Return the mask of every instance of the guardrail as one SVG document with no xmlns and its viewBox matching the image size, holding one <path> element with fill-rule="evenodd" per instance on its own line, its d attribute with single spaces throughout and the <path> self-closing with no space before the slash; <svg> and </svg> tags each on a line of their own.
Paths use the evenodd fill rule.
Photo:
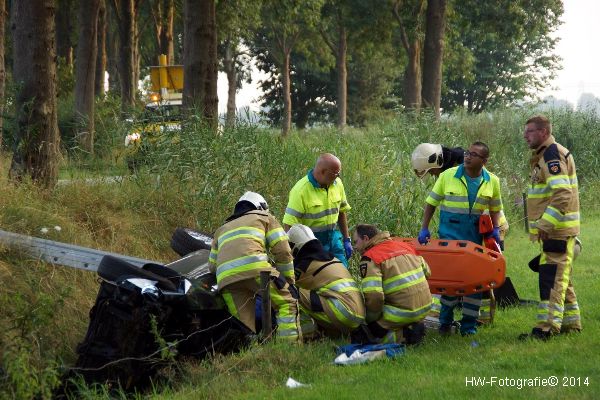
<svg viewBox="0 0 600 400">
<path fill-rule="evenodd" d="M 143 259 L 100 250 L 69 244 L 0 230 L 0 244 L 13 249 L 18 250 L 26 254 L 35 259 L 39 259 L 48 263 L 91 271 L 96 271 L 101 260 L 105 255 L 110 255 L 118 258 L 140 267 L 147 263 L 162 263 L 157 261 Z"/>
</svg>

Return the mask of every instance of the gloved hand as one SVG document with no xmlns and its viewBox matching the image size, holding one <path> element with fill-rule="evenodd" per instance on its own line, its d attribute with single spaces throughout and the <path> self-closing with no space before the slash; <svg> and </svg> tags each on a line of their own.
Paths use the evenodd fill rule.
<svg viewBox="0 0 600 400">
<path fill-rule="evenodd" d="M 499 246 L 501 241 L 500 236 L 499 227 L 494 227 L 492 232 L 486 234 L 486 238 L 493 237 L 496 242 Z"/>
<path fill-rule="evenodd" d="M 422 228 L 419 233 L 418 236 L 418 242 L 423 245 L 427 243 L 430 238 L 430 232 L 428 228 Z"/>
<path fill-rule="evenodd" d="M 353 253 L 353 250 L 350 238 L 344 238 L 343 242 L 345 253 L 347 259 L 350 259 Z"/>
</svg>

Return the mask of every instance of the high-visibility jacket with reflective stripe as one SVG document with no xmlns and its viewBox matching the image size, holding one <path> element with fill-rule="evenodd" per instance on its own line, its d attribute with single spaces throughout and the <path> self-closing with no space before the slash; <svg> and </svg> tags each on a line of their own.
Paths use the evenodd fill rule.
<svg viewBox="0 0 600 400">
<path fill-rule="evenodd" d="M 479 244 L 483 240 L 479 230 L 479 216 L 486 210 L 497 213 L 503 209 L 500 191 L 500 183 L 498 177 L 483 168 L 482 173 L 482 180 L 477 192 L 476 198 L 472 206 L 469 205 L 468 192 L 464 164 L 451 168 L 441 173 L 425 202 L 435 207 L 440 207 L 439 237 L 446 239 L 469 240 Z"/>
<path fill-rule="evenodd" d="M 314 178 L 311 170 L 308 174 L 298 181 L 290 191 L 288 203 L 283 220 L 284 224 L 292 225 L 297 224 L 303 224 L 311 228 L 314 233 L 335 230 L 340 212 L 348 212 L 351 208 L 347 201 L 343 183 L 339 177 L 327 188 L 321 188 Z"/>
<path fill-rule="evenodd" d="M 376 321 L 383 317 L 391 323 L 410 323 L 425 318 L 428 314 L 432 305 L 432 298 L 426 278 L 430 275 L 429 267 L 422 257 L 405 249 L 406 243 L 394 240 L 388 232 L 380 232 L 366 243 L 366 249 L 360 262 L 360 271 L 363 278 L 362 287 L 368 322 Z"/>
<path fill-rule="evenodd" d="M 292 257 L 287 235 L 277 220 L 267 211 L 251 211 L 237 218 L 227 222 L 216 231 L 212 243 L 209 259 L 209 267 L 211 271 L 216 273 L 218 287 L 221 289 L 232 283 L 239 281 L 256 277 L 262 271 L 271 270 L 268 253 L 270 253 L 276 268 L 289 282 L 294 282 Z"/>
<path fill-rule="evenodd" d="M 573 157 L 567 149 L 556 142 L 551 134 L 548 139 L 539 147 L 533 151 L 530 161 L 531 173 L 531 183 L 528 189 L 527 208 L 529 223 L 529 232 L 534 240 L 538 232 L 538 228 L 548 233 L 553 237 L 575 236 L 579 233 L 580 225 L 578 183 L 575 165 Z"/>
<path fill-rule="evenodd" d="M 298 287 L 312 291 L 316 291 L 319 296 L 333 301 L 328 304 L 341 321 L 348 320 L 347 325 L 358 325 L 364 322 L 365 310 L 363 299 L 357 284 L 346 267 L 339 260 L 335 259 L 331 260 L 336 262 L 315 260 L 311 262 L 305 272 L 298 269 L 299 275 L 295 283 Z"/>
</svg>

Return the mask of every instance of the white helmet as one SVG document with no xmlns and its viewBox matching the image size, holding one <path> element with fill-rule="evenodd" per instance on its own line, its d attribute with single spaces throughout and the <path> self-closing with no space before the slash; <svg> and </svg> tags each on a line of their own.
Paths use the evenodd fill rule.
<svg viewBox="0 0 600 400">
<path fill-rule="evenodd" d="M 442 147 L 440 144 L 422 143 L 416 147 L 411 156 L 411 164 L 417 176 L 422 177 L 432 168 L 440 168 L 443 163 L 443 156 Z"/>
<path fill-rule="evenodd" d="M 239 198 L 238 202 L 245 201 L 247 201 L 251 203 L 259 210 L 266 210 L 268 209 L 268 205 L 265 199 L 259 194 L 255 192 L 247 191 Z"/>
<path fill-rule="evenodd" d="M 288 237 L 291 248 L 295 251 L 299 251 L 306 243 L 316 238 L 312 230 L 308 227 L 304 225 L 300 224 L 295 224 L 289 229 L 288 233 Z"/>
</svg>

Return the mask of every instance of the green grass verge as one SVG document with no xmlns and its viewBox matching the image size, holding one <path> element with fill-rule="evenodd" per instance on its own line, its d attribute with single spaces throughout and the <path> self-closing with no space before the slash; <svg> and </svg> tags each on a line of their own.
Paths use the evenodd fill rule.
<svg viewBox="0 0 600 400">
<path fill-rule="evenodd" d="M 455 336 L 444 338 L 429 330 L 424 346 L 408 349 L 405 354 L 392 360 L 381 360 L 362 365 L 348 366 L 333 366 L 335 342 L 327 341 L 296 346 L 276 343 L 253 347 L 237 355 L 216 357 L 209 362 L 191 362 L 184 367 L 186 372 L 181 382 L 161 393 L 153 395 L 152 399 L 261 399 L 400 398 L 420 399 L 491 398 L 532 399 L 596 399 L 600 390 L 600 354 L 597 350 L 600 328 L 598 291 L 600 291 L 600 281 L 596 277 L 596 267 L 600 262 L 598 247 L 591 238 L 600 237 L 599 216 L 588 214 L 582 232 L 584 239 L 584 251 L 575 263 L 573 280 L 581 309 L 584 329 L 582 333 L 556 337 L 547 342 L 517 340 L 518 334 L 530 331 L 534 323 L 536 311 L 534 306 L 510 308 L 498 311 L 493 326 L 483 328 L 473 337 Z M 527 268 L 527 261 L 536 254 L 537 246 L 529 242 L 522 228 L 514 226 L 507 240 L 507 276 L 510 276 L 521 298 L 537 299 L 537 276 Z M 311 386 L 293 389 L 285 388 L 288 376 Z M 541 386 L 541 379 L 550 379 L 558 378 L 557 386 Z M 467 382 L 476 378 L 488 380 L 486 386 L 476 386 Z"/>
<path fill-rule="evenodd" d="M 177 141 L 167 140 L 150 155 L 149 165 L 132 178 L 118 183 L 86 182 L 83 178 L 120 174 L 126 167 L 119 159 L 125 127 L 116 124 L 117 118 L 109 118 L 96 156 L 83 156 L 72 150 L 65 159 L 61 177 L 72 181 L 45 192 L 27 182 L 16 186 L 6 180 L 10 158 L 0 153 L 0 229 L 42 237 L 41 228 L 50 228 L 45 238 L 166 262 L 176 258 L 168 243 L 175 226 L 188 226 L 212 233 L 222 222 L 245 189 L 263 193 L 277 217 L 282 217 L 290 187 L 311 167 L 320 152 L 335 152 L 343 162 L 343 179 L 351 206 L 350 223 L 374 223 L 399 235 L 414 236 L 418 230 L 424 199 L 433 181 L 416 179 L 410 167 L 410 153 L 419 142 L 427 141 L 465 147 L 474 140 L 486 141 L 492 150 L 489 168 L 501 178 L 503 198 L 511 229 L 507 242 L 508 273 L 523 298 L 537 298 L 536 278 L 525 266 L 536 250 L 522 233 L 522 207 L 518 203 L 527 181 L 527 150 L 522 138 L 522 124 L 533 111 L 520 109 L 473 116 L 457 114 L 442 122 L 405 115 L 358 130 L 317 129 L 294 133 L 285 141 L 276 133 L 246 125 L 216 137 L 191 120 Z M 490 394 L 506 397 L 592 397 L 599 375 L 586 388 L 534 388 L 529 391 L 497 387 L 471 388 L 464 386 L 465 376 L 484 376 L 533 377 L 556 371 L 577 376 L 592 375 L 597 358 L 598 307 L 594 296 L 599 290 L 594 271 L 599 255 L 592 239 L 599 236 L 595 225 L 599 221 L 597 196 L 600 143 L 593 134 L 600 129 L 598 116 L 557 111 L 551 114 L 557 138 L 575 154 L 584 213 L 583 226 L 584 253 L 575 265 L 575 285 L 584 315 L 584 332 L 576 338 L 567 337 L 534 346 L 517 342 L 515 336 L 532 328 L 535 308 L 515 309 L 500 312 L 495 326 L 481 331 L 474 341 L 457 337 L 442 341 L 435 333 L 429 337 L 426 346 L 412 350 L 397 360 L 347 368 L 332 366 L 334 343 L 324 342 L 291 349 L 271 344 L 229 357 L 218 357 L 209 362 L 182 364 L 184 375 L 171 380 L 171 387 L 155 389 L 159 398 L 237 398 L 248 392 L 250 398 L 307 397 L 356 397 L 379 393 L 391 398 L 406 395 L 421 398 Z M 76 344 L 83 338 L 98 286 L 93 274 L 32 261 L 0 246 L 0 303 L 0 365 L 8 376 L 0 371 L 0 398 L 44 398 L 56 380 L 57 365 L 73 364 Z M 282 387 L 288 375 L 312 387 L 292 391 Z M 91 391 L 84 394 L 89 398 L 105 398 L 104 394 L 93 395 Z"/>
</svg>

